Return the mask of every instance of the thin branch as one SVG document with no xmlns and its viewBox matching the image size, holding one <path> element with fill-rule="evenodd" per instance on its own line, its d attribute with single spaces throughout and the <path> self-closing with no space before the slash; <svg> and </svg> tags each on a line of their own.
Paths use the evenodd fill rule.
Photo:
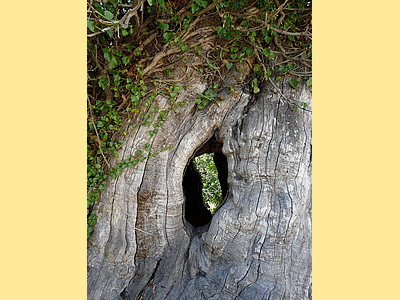
<svg viewBox="0 0 400 300">
<path fill-rule="evenodd" d="M 115 26 L 116 25 L 105 28 L 102 29 L 98 32 L 91 34 L 87 35 L 87 37 L 92 37 L 107 31 L 115 28 Z"/>
<path fill-rule="evenodd" d="M 88 7 L 87 12 L 90 12 L 90 9 L 92 5 L 93 0 L 90 0 L 89 3 Z"/>
<path fill-rule="evenodd" d="M 288 99 L 280 90 L 273 82 L 270 77 L 268 78 L 270 82 L 271 82 L 274 87 L 283 98 L 291 105 L 293 105 L 301 109 L 306 111 L 311 112 L 311 111 L 296 104 L 295 101 Z"/>
<path fill-rule="evenodd" d="M 89 97 L 87 97 L 88 104 L 92 121 L 93 126 L 95 130 L 96 135 L 98 139 L 99 144 L 99 148 L 102 155 L 105 161 L 109 168 L 111 168 L 110 165 L 107 160 L 101 148 L 101 141 L 96 127 L 95 124 L 93 115 L 90 100 L 89 102 Z"/>
<path fill-rule="evenodd" d="M 275 32 L 278 33 L 285 35 L 294 36 L 306 36 L 308 37 L 312 35 L 308 32 L 307 31 L 303 32 L 290 32 L 282 30 L 272 27 L 270 27 L 270 30 Z"/>
<path fill-rule="evenodd" d="M 92 37 L 96 35 L 115 28 L 116 27 L 122 27 L 123 29 L 127 29 L 131 17 L 135 15 L 137 20 L 136 20 L 138 24 L 137 24 L 139 27 L 139 21 L 137 13 L 137 11 L 143 4 L 144 0 L 140 0 L 137 5 L 137 6 L 129 10 L 128 11 L 119 21 L 113 21 L 106 18 L 106 17 L 96 10 L 94 11 L 98 14 L 109 21 L 98 19 L 98 22 L 107 25 L 112 25 L 112 26 L 105 28 L 102 29 L 98 32 L 91 34 L 87 35 L 87 37 Z"/>
</svg>

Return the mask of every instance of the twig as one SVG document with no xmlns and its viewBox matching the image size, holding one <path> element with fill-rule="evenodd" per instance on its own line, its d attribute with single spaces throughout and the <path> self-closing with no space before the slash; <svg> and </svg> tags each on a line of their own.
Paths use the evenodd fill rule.
<svg viewBox="0 0 400 300">
<path fill-rule="evenodd" d="M 156 37 L 157 33 L 156 32 L 152 34 L 140 45 L 141 46 L 135 49 L 139 52 L 139 53 Z M 133 50 L 133 52 L 129 57 L 131 61 L 133 57 L 137 55 L 135 50 L 134 52 Z"/>
<path fill-rule="evenodd" d="M 206 12 L 216 7 L 219 3 L 223 1 L 224 0 L 217 0 L 217 1 L 208 6 L 204 8 L 200 11 L 195 15 L 200 16 Z M 182 22 L 185 17 L 188 16 L 193 16 L 193 14 L 191 13 L 187 15 L 187 14 L 182 15 L 179 21 L 180 22 Z"/>
<path fill-rule="evenodd" d="M 172 54 L 178 53 L 182 51 L 180 47 L 174 47 L 165 52 L 158 52 L 154 57 L 152 61 L 143 71 L 143 75 L 150 75 L 155 70 L 152 70 L 158 63 L 161 59 Z M 203 44 L 214 37 L 215 36 L 210 36 L 210 37 L 199 40 L 198 42 L 191 45 L 189 46 L 192 47 L 196 46 L 202 44 Z"/>
<path fill-rule="evenodd" d="M 270 27 L 270 30 L 275 32 L 278 33 L 285 35 L 294 36 L 306 36 L 308 37 L 312 35 L 308 32 L 307 31 L 303 32 L 290 32 L 282 30 L 272 27 Z"/>
<path fill-rule="evenodd" d="M 91 37 L 95 36 L 104 32 L 115 28 L 115 24 L 114 26 L 112 26 L 105 28 L 102 29 L 98 32 L 91 34 L 87 35 L 87 37 Z"/>
<path fill-rule="evenodd" d="M 106 21 L 99 19 L 97 20 L 101 23 L 107 25 L 113 25 L 106 28 L 101 29 L 100 31 L 92 34 L 87 35 L 87 37 L 92 37 L 96 35 L 115 28 L 116 27 L 121 27 L 125 29 L 129 28 L 128 27 L 128 24 L 132 16 L 136 16 L 137 25 L 139 26 L 139 19 L 137 14 L 137 10 L 143 5 L 144 0 L 140 0 L 137 5 L 137 6 L 129 10 L 128 11 L 119 21 L 115 21 L 109 20 L 111 21 Z M 107 19 L 107 18 L 100 13 L 96 10 L 95 11 L 96 13 Z"/>
<path fill-rule="evenodd" d="M 311 111 L 304 108 L 296 104 L 295 101 L 288 99 L 273 82 L 270 77 L 268 78 L 269 80 L 281 96 L 291 105 L 293 105 L 297 107 L 306 111 L 311 112 Z"/>
<path fill-rule="evenodd" d="M 101 148 L 101 141 L 96 127 L 95 124 L 93 115 L 90 100 L 89 102 L 89 97 L 87 97 L 88 104 L 92 121 L 93 126 L 95 130 L 96 135 L 98 139 L 99 144 L 99 148 L 102 155 L 105 161 L 109 168 L 111 168 L 110 165 L 107 160 Z"/>
</svg>

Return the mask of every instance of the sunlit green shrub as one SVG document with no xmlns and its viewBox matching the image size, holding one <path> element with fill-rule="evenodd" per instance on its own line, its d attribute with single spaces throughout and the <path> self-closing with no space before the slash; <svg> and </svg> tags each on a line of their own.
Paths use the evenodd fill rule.
<svg viewBox="0 0 400 300">
<path fill-rule="evenodd" d="M 216 207 L 221 203 L 222 199 L 222 193 L 220 183 L 218 177 L 218 172 L 215 164 L 213 160 L 214 153 L 209 154 L 204 154 L 195 158 L 194 160 L 194 164 L 198 172 L 200 173 L 203 185 L 202 195 L 204 203 L 209 210 L 213 213 Z"/>
</svg>

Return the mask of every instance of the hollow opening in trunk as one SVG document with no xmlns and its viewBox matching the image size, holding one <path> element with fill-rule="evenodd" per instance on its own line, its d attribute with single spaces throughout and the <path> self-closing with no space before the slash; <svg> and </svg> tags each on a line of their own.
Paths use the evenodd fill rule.
<svg viewBox="0 0 400 300">
<path fill-rule="evenodd" d="M 212 218 L 212 214 L 226 196 L 228 188 L 227 183 L 228 168 L 227 167 L 227 160 L 221 150 L 223 146 L 213 137 L 196 152 L 193 159 L 188 163 L 183 179 L 183 191 L 185 196 L 184 213 L 185 219 L 195 228 L 201 227 L 210 222 Z"/>
</svg>

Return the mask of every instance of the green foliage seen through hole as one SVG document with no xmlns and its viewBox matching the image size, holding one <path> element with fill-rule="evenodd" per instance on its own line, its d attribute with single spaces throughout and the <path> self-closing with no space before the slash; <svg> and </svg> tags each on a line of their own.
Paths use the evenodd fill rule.
<svg viewBox="0 0 400 300">
<path fill-rule="evenodd" d="M 213 213 L 214 211 L 222 201 L 222 193 L 220 183 L 218 177 L 218 172 L 215 164 L 213 160 L 214 153 L 208 154 L 208 153 L 197 157 L 193 159 L 194 164 L 197 170 L 200 174 L 203 185 L 202 193 L 203 197 L 203 201 L 206 207 Z"/>
</svg>

